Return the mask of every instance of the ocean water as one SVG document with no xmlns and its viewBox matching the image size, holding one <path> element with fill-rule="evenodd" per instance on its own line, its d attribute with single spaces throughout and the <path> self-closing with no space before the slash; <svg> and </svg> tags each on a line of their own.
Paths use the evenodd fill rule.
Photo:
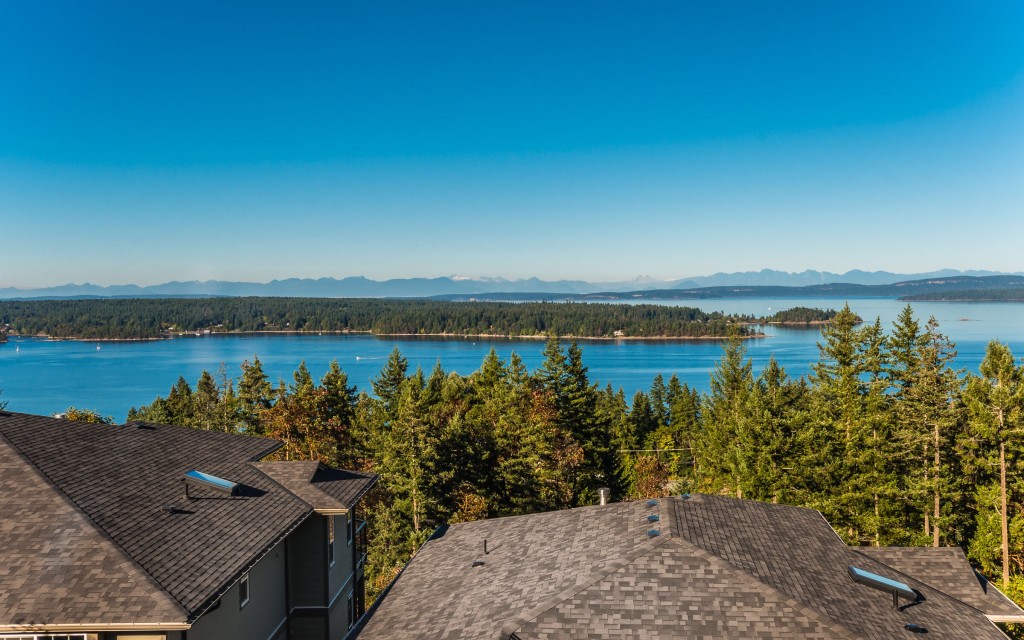
<svg viewBox="0 0 1024 640">
<path fill-rule="evenodd" d="M 354 385 L 366 390 L 396 346 L 415 369 L 418 365 L 428 372 L 439 362 L 447 370 L 467 374 L 477 369 L 492 346 L 503 359 L 516 351 L 531 371 L 542 363 L 542 340 L 456 339 L 321 335 L 228 335 L 180 338 L 146 342 L 102 342 L 54 341 L 32 338 L 14 338 L 0 346 L 0 401 L 7 401 L 9 410 L 41 414 L 57 413 L 71 406 L 93 409 L 122 421 L 130 407 L 149 403 L 158 395 L 165 395 L 180 375 L 193 385 L 204 368 L 214 373 L 223 365 L 228 376 L 238 378 L 242 361 L 258 355 L 272 381 L 290 380 L 294 369 L 304 360 L 315 378 L 323 374 L 332 360 L 337 360 Z M 594 341 L 580 341 L 592 381 L 623 389 L 630 398 L 637 389 L 647 390 L 656 374 L 677 375 L 684 382 L 704 392 L 709 388 L 709 374 L 722 353 L 717 341 Z M 922 322 L 934 314 L 942 330 L 958 344 L 957 365 L 976 372 L 988 342 L 994 339 L 1008 343 L 1016 355 L 1024 357 L 1024 303 L 915 303 L 914 311 Z M 747 341 L 748 354 L 758 372 L 773 355 L 791 376 L 806 375 L 818 356 L 819 330 L 765 326 L 766 337 Z M 845 299 L 746 299 L 663 302 L 678 306 L 698 306 L 705 310 L 764 315 L 794 306 L 841 307 Z M 905 303 L 885 298 L 848 299 L 851 308 L 869 322 L 879 317 L 888 331 Z"/>
</svg>

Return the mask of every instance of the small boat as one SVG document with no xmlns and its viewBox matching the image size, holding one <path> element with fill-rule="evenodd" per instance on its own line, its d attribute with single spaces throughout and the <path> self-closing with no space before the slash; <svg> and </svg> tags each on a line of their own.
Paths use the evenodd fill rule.
<svg viewBox="0 0 1024 640">
<path fill-rule="evenodd" d="M 99 344 L 96 344 L 96 350 L 100 350 L 101 348 Z"/>
<path fill-rule="evenodd" d="M 20 351 L 20 346 L 16 345 L 15 351 L 18 352 Z"/>
</svg>

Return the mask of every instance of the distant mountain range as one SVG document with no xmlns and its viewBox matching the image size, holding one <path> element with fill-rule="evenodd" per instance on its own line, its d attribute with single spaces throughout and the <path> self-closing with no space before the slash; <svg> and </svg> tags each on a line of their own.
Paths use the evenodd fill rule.
<svg viewBox="0 0 1024 640">
<path fill-rule="evenodd" d="M 802 286 L 744 285 L 648 290 L 625 292 L 605 292 L 582 294 L 515 293 L 511 292 L 465 295 L 461 294 L 437 295 L 435 299 L 458 301 L 474 300 L 483 301 L 601 301 L 686 300 L 735 298 L 858 298 L 881 297 L 905 300 L 1017 301 L 1024 300 L 1024 276 L 1014 275 L 994 276 L 961 276 L 919 279 L 888 284 L 867 284 L 833 283 Z"/>
<path fill-rule="evenodd" d="M 514 280 L 457 276 L 433 278 L 411 278 L 377 281 L 362 277 L 275 280 L 265 283 L 218 281 L 174 281 L 152 286 L 72 284 L 36 289 L 0 288 L 0 299 L 27 298 L 154 297 L 266 296 L 287 297 L 453 297 L 504 294 L 543 296 L 537 294 L 576 295 L 615 293 L 660 292 L 669 297 L 699 297 L 689 290 L 723 287 L 810 287 L 841 283 L 851 285 L 893 285 L 900 282 L 968 277 L 1019 275 L 985 271 L 959 271 L 951 269 L 917 274 L 898 274 L 882 271 L 869 272 L 854 270 L 841 274 L 810 270 L 794 273 L 766 269 L 754 272 L 721 273 L 670 281 L 659 281 L 648 277 L 616 282 L 589 282 L 577 280 L 546 281 L 535 278 Z"/>
</svg>

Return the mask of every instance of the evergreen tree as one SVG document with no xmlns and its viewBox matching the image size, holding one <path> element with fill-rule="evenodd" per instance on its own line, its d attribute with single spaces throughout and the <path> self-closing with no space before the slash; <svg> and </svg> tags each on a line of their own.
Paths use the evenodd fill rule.
<svg viewBox="0 0 1024 640">
<path fill-rule="evenodd" d="M 356 407 L 358 399 L 357 387 L 349 384 L 348 376 L 334 359 L 321 380 L 321 389 L 319 397 L 319 419 L 324 422 L 325 431 L 334 441 L 335 452 L 329 463 L 348 468 L 356 467 L 361 457 L 355 437 Z"/>
<path fill-rule="evenodd" d="M 695 452 L 702 477 L 697 478 L 697 489 L 704 487 L 713 491 L 732 493 L 737 497 L 743 497 L 744 476 L 748 471 L 745 466 L 746 458 L 741 448 L 741 441 L 747 439 L 742 434 L 748 428 L 749 404 L 754 385 L 751 360 L 745 359 L 746 349 L 742 340 L 734 334 L 723 346 L 723 355 L 712 372 L 710 384 L 711 390 L 704 403 L 703 424 Z"/>
<path fill-rule="evenodd" d="M 238 384 L 238 398 L 240 419 L 245 432 L 254 435 L 260 435 L 260 412 L 270 407 L 272 403 L 273 389 L 258 357 L 254 355 L 252 363 L 246 360 L 241 364 L 242 374 Z"/>
<path fill-rule="evenodd" d="M 204 369 L 201 374 L 192 397 L 193 403 L 193 426 L 206 430 L 217 428 L 222 429 L 224 425 L 215 425 L 214 421 L 216 417 L 219 400 L 219 394 L 216 383 L 210 372 Z"/>
<path fill-rule="evenodd" d="M 701 420 L 701 409 L 700 394 L 695 390 L 680 382 L 678 376 L 674 375 L 669 380 L 666 397 L 669 409 L 669 428 L 676 450 L 669 457 L 669 467 L 670 477 L 680 483 L 680 488 L 686 491 L 694 491 L 698 475 L 696 449 L 696 441 L 700 430 Z"/>
<path fill-rule="evenodd" d="M 1021 453 L 1022 429 L 1022 408 L 1024 404 L 1024 374 L 1016 364 L 1009 347 L 995 340 L 988 344 L 985 357 L 980 366 L 980 376 L 969 376 L 964 396 L 969 415 L 968 429 L 963 443 L 972 461 L 971 468 L 982 487 L 991 479 L 991 467 L 998 468 L 999 500 L 996 510 L 999 515 L 1002 583 L 1004 587 L 1009 585 L 1011 568 L 1010 545 L 1011 520 L 1019 517 L 1019 505 L 1014 504 L 1009 485 L 1019 478 L 1008 478 L 1008 466 L 1018 459 Z M 979 531 L 985 532 L 987 504 L 979 504 Z M 984 496 L 983 487 L 979 492 L 979 497 Z M 983 556 L 982 552 L 975 549 L 976 555 Z"/>
<path fill-rule="evenodd" d="M 908 304 L 895 324 L 891 340 L 891 375 L 893 386 L 893 416 L 895 420 L 893 440 L 904 453 L 895 463 L 905 495 L 909 498 L 905 527 L 910 532 L 920 522 L 922 542 L 929 538 L 933 546 L 939 546 L 941 541 L 940 522 L 943 518 L 942 495 L 950 492 L 950 486 L 957 481 L 949 466 L 957 421 L 956 406 L 961 386 L 957 372 L 950 366 L 956 355 L 955 345 L 938 331 L 938 324 L 934 317 L 930 318 L 922 331 Z M 910 536 L 904 543 L 918 541 L 917 536 Z M 952 513 L 948 505 L 945 510 L 948 517 Z"/>
<path fill-rule="evenodd" d="M 575 341 L 563 352 L 556 338 L 551 337 L 544 350 L 545 359 L 536 377 L 538 384 L 547 395 L 556 415 L 556 424 L 559 429 L 558 448 L 562 453 L 562 460 L 573 469 L 571 486 L 572 500 L 576 505 L 593 504 L 598 488 L 607 485 L 612 478 L 615 462 L 610 449 L 610 442 L 607 425 L 599 423 L 597 412 L 597 387 L 590 384 L 586 367 L 583 363 L 581 350 Z"/>
<path fill-rule="evenodd" d="M 846 304 L 829 325 L 822 327 L 823 342 L 819 343 L 820 360 L 812 366 L 811 380 L 815 388 L 812 427 L 803 436 L 802 448 L 810 455 L 804 463 L 819 471 L 811 491 L 818 496 L 814 503 L 844 535 L 849 542 L 868 542 L 879 545 L 889 535 L 897 491 L 890 463 L 892 456 L 888 448 L 888 426 L 886 421 L 887 357 L 884 334 L 879 321 L 859 330 L 857 317 Z"/>
<path fill-rule="evenodd" d="M 371 381 L 374 393 L 383 404 L 383 409 L 387 415 L 394 415 L 397 410 L 397 406 L 400 399 L 400 390 L 405 380 L 408 367 L 408 360 L 400 354 L 399 348 L 395 347 L 389 356 L 387 363 L 378 376 Z"/>
<path fill-rule="evenodd" d="M 740 432 L 739 437 L 745 472 L 742 489 L 745 496 L 753 499 L 789 502 L 794 499 L 799 481 L 796 467 L 798 462 L 795 450 L 795 434 L 802 426 L 806 412 L 806 389 L 802 383 L 791 381 L 773 356 L 756 380 L 752 390 L 749 406 L 748 427 Z"/>
<path fill-rule="evenodd" d="M 599 397 L 598 409 L 603 421 L 609 425 L 610 443 L 614 458 L 614 468 L 608 486 L 612 492 L 613 500 L 618 500 L 633 495 L 636 482 L 635 467 L 636 450 L 639 446 L 634 422 L 629 419 L 629 411 L 622 388 L 615 392 L 609 383 Z"/>
<path fill-rule="evenodd" d="M 650 406 L 658 428 L 668 426 L 670 419 L 668 401 L 668 390 L 666 386 L 662 375 L 658 373 L 653 380 L 649 394 Z"/>
</svg>

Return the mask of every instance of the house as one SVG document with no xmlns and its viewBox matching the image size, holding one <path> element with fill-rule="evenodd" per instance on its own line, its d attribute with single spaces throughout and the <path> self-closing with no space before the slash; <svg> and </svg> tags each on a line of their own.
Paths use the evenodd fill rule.
<svg viewBox="0 0 1024 640">
<path fill-rule="evenodd" d="M 120 425 L 89 424 L 0 411 L 0 626 L 0 638 L 82 640 L 258 640 L 343 638 L 363 613 L 364 522 L 359 516 L 359 502 L 378 480 L 376 476 L 330 468 L 315 462 L 261 461 L 282 445 L 278 440 L 137 422 Z"/>
<path fill-rule="evenodd" d="M 357 636 L 361 640 L 421 638 L 519 640 L 654 638 L 910 638 L 926 632 L 928 638 L 1005 638 L 994 620 L 1024 620 L 1024 612 L 989 585 L 984 590 L 961 552 L 948 550 L 865 550 L 846 546 L 817 510 L 697 494 L 646 501 L 635 501 L 458 524 L 437 532 L 421 549 L 369 613 Z"/>
</svg>

